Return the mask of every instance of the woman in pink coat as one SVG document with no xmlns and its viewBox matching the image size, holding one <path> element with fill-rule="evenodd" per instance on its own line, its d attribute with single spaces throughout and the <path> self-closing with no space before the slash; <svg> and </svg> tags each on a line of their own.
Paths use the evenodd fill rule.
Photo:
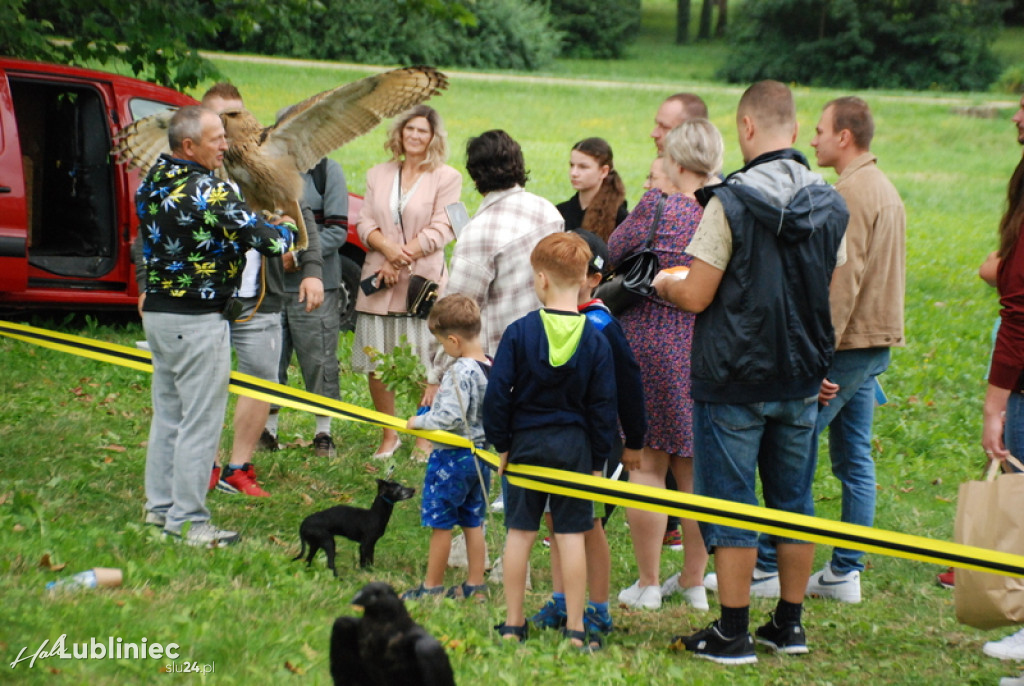
<svg viewBox="0 0 1024 686">
<path fill-rule="evenodd" d="M 429 366 L 435 345 L 425 321 L 407 313 L 407 295 L 410 276 L 419 275 L 439 283 L 442 295 L 447 276 L 444 259 L 444 247 L 455 238 L 444 208 L 460 199 L 462 174 L 444 163 L 448 153 L 447 138 L 440 115 L 430 106 L 420 105 L 398 117 L 390 128 L 385 148 L 391 152 L 393 159 L 368 170 L 365 198 L 357 225 L 358 236 L 368 249 L 360 280 L 371 280 L 372 288 L 359 290 L 356 303 L 357 319 L 352 357 L 352 371 L 367 373 L 371 396 L 376 410 L 395 415 L 395 396 L 374 373 L 375 364 L 365 352 L 367 346 L 386 354 L 401 345 L 403 336 L 425 366 Z M 401 443 L 397 432 L 385 428 L 374 458 L 385 459 L 392 456 Z M 429 441 L 417 447 L 425 458 L 429 450 Z"/>
</svg>

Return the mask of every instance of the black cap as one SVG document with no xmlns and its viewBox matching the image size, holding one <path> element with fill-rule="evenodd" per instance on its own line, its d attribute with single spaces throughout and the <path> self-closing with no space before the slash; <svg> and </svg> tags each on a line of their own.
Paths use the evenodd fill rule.
<svg viewBox="0 0 1024 686">
<path fill-rule="evenodd" d="M 588 265 L 588 274 L 599 273 L 605 274 L 610 269 L 608 248 L 604 240 L 592 232 L 581 228 L 570 231 L 584 239 L 593 255 Z"/>
</svg>

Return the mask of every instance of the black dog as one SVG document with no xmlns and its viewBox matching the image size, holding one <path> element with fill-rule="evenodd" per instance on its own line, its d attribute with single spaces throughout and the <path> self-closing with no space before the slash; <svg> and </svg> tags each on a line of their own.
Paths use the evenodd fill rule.
<svg viewBox="0 0 1024 686">
<path fill-rule="evenodd" d="M 374 582 L 364 587 L 351 602 L 365 610 L 362 618 L 345 616 L 337 618 L 333 627 L 330 646 L 330 671 L 336 686 L 456 686 L 449 660 L 443 646 L 421 626 L 415 623 L 409 615 L 402 601 L 387 583 Z"/>
<path fill-rule="evenodd" d="M 360 544 L 360 567 L 373 565 L 375 544 L 383 535 L 392 514 L 394 503 L 411 498 L 415 493 L 415 489 L 406 487 L 396 482 L 377 479 L 378 493 L 369 510 L 341 504 L 307 516 L 300 526 L 301 551 L 293 560 L 299 560 L 305 555 L 307 543 L 310 550 L 306 560 L 309 567 L 317 550 L 323 549 L 327 557 L 327 565 L 337 577 L 334 535 L 341 535 Z"/>
</svg>

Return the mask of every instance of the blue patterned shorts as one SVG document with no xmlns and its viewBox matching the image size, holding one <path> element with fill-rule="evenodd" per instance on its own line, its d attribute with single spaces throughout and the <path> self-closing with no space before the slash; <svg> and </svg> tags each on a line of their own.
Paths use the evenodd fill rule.
<svg viewBox="0 0 1024 686">
<path fill-rule="evenodd" d="M 474 528 L 482 525 L 486 513 L 487 499 L 490 483 L 491 467 L 481 462 L 479 468 L 484 480 L 482 485 L 476 467 L 477 459 L 469 449 L 464 448 L 434 450 L 429 457 L 422 495 L 421 520 L 422 526 L 450 531 L 457 525 L 464 528 Z"/>
</svg>

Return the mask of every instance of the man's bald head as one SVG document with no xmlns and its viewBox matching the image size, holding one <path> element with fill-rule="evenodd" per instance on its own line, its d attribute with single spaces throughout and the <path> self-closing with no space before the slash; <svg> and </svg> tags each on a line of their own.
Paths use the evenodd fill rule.
<svg viewBox="0 0 1024 686">
<path fill-rule="evenodd" d="M 663 138 L 667 133 L 688 119 L 695 118 L 708 118 L 708 112 L 705 102 L 698 96 L 691 93 L 681 92 L 671 96 L 663 102 L 656 113 L 655 126 L 650 135 L 654 140 L 660 156 L 664 150 Z"/>
</svg>

